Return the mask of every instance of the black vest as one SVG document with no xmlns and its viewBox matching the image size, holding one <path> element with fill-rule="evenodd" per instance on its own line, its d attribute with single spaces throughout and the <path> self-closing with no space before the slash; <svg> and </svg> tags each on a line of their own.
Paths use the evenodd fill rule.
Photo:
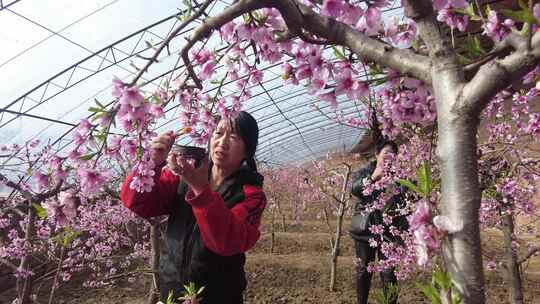
<svg viewBox="0 0 540 304">
<path fill-rule="evenodd" d="M 162 245 L 160 264 L 160 286 L 161 300 L 165 301 L 170 291 L 174 292 L 174 300 L 182 295 L 184 285 L 194 282 L 198 288 L 205 287 L 202 297 L 202 304 L 235 304 L 242 303 L 242 294 L 246 286 L 246 281 L 244 269 L 245 259 L 245 254 L 240 254 L 229 256 L 221 256 L 214 253 L 204 246 L 199 228 L 190 205 L 184 201 L 187 190 L 187 184 L 181 182 L 178 189 L 178 201 L 169 216 L 166 237 L 166 244 Z M 247 184 L 262 186 L 262 175 L 243 167 L 240 170 L 225 180 L 217 191 L 224 200 L 227 208 L 231 209 L 238 203 L 244 200 L 243 186 Z"/>
</svg>

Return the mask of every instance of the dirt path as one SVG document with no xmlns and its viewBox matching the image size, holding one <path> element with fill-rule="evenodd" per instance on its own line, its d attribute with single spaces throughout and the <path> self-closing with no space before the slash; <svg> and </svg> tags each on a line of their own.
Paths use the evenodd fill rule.
<svg viewBox="0 0 540 304">
<path fill-rule="evenodd" d="M 355 304 L 354 261 L 354 244 L 348 236 L 344 236 L 338 266 L 336 292 L 328 292 L 329 278 L 329 263 L 328 254 L 330 249 L 329 236 L 326 225 L 317 220 L 307 220 L 298 225 L 287 225 L 287 232 L 276 232 L 274 253 L 270 253 L 271 238 L 268 232 L 264 233 L 254 249 L 248 255 L 246 268 L 248 279 L 248 288 L 245 294 L 246 304 L 286 304 L 314 303 L 321 304 L 330 303 Z M 85 289 L 75 282 L 61 288 L 55 303 L 70 303 L 93 304 L 101 303 L 114 304 L 132 303 L 137 304 L 145 304 L 149 284 L 148 279 L 142 278 L 133 283 L 126 282 L 98 289 Z M 526 303 L 540 303 L 540 257 L 535 257 L 526 265 L 524 285 Z M 508 304 L 508 290 L 500 270 L 486 272 L 488 303 Z M 401 283 L 400 303 L 428 303 L 415 285 L 415 280 L 427 281 L 427 275 L 419 273 L 415 278 Z M 489 231 L 483 235 L 483 243 L 486 253 L 499 260 L 502 255 L 500 235 L 497 231 Z M 40 303 L 45 303 L 49 290 L 42 288 L 39 293 Z M 380 287 L 379 277 L 375 274 L 372 291 Z M 0 298 L 0 303 L 7 303 L 8 296 L 4 293 Z"/>
</svg>

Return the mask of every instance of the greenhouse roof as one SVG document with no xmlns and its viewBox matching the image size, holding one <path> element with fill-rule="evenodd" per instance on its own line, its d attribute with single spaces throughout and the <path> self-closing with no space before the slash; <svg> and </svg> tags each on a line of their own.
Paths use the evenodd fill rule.
<svg viewBox="0 0 540 304">
<path fill-rule="evenodd" d="M 1 144 L 22 143 L 33 139 L 50 140 L 60 151 L 71 144 L 70 133 L 80 120 L 90 115 L 88 108 L 94 105 L 96 99 L 103 104 L 113 102 L 111 92 L 113 76 L 129 82 L 158 46 L 180 22 L 178 16 L 184 8 L 182 2 L 177 0 L 146 1 L 140 0 L 49 1 L 27 0 L 10 1 L 0 0 L 0 44 L 2 48 L 0 55 L 0 138 Z M 282 84 L 280 64 L 261 66 L 257 68 L 268 70 L 263 81 L 250 87 L 252 97 L 245 107 L 259 121 L 260 139 L 256 159 L 273 164 L 289 164 L 317 158 L 331 151 L 349 151 L 358 141 L 362 131 L 329 118 L 339 114 L 342 118 L 358 117 L 360 102 L 342 98 L 338 112 L 325 103 L 313 106 L 317 101 L 304 87 Z M 143 90 L 151 91 L 172 78 L 184 68 L 177 54 L 199 20 L 180 33 L 141 79 Z M 166 109 L 166 122 L 159 125 L 158 132 L 173 128 L 178 122 L 178 103 L 170 103 Z M 212 2 L 207 14 L 212 15 L 226 7 L 229 1 Z M 395 8 L 385 12 L 386 16 L 401 16 L 400 1 L 395 1 Z M 224 84 L 222 91 L 232 93 L 237 88 Z M 216 86 L 207 90 L 216 90 Z"/>
</svg>

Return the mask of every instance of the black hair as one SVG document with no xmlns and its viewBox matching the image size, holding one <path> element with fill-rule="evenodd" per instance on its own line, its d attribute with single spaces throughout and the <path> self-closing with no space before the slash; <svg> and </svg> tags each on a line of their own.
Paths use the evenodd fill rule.
<svg viewBox="0 0 540 304">
<path fill-rule="evenodd" d="M 252 115 L 244 111 L 240 111 L 238 114 L 230 118 L 231 121 L 232 131 L 237 134 L 241 137 L 245 145 L 245 151 L 246 157 L 245 161 L 248 167 L 253 171 L 257 171 L 257 167 L 254 158 L 258 143 L 259 133 L 258 123 Z"/>
<path fill-rule="evenodd" d="M 397 153 L 398 151 L 398 145 L 393 141 L 385 139 L 382 140 L 377 143 L 376 148 L 376 155 L 377 155 L 387 146 L 388 146 L 392 149 L 393 153 Z"/>
</svg>

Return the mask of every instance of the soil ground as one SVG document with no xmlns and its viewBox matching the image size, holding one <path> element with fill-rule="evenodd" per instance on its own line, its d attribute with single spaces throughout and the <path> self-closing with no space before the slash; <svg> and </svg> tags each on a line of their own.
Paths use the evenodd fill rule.
<svg viewBox="0 0 540 304">
<path fill-rule="evenodd" d="M 281 224 L 277 226 L 278 231 L 275 236 L 274 252 L 270 254 L 271 240 L 271 233 L 264 232 L 256 247 L 249 252 L 247 260 L 248 287 L 245 294 L 245 304 L 271 304 L 330 303 L 355 304 L 354 265 L 354 243 L 346 234 L 342 239 L 341 255 L 338 261 L 338 273 L 335 293 L 329 291 L 329 270 L 330 234 L 324 221 L 313 218 L 294 225 L 286 224 L 286 232 L 282 232 Z M 142 304 L 146 303 L 146 292 L 149 286 L 149 280 L 140 279 L 130 285 L 127 282 L 99 289 L 85 289 L 75 280 L 60 289 L 53 303 L 80 303 L 87 304 L 108 303 L 127 303 Z M 540 256 L 535 256 L 524 266 L 524 289 L 525 303 L 540 303 Z M 508 287 L 503 277 L 502 268 L 494 271 L 486 271 L 487 289 L 487 303 L 508 304 Z M 415 286 L 416 281 L 428 281 L 427 274 L 419 273 L 414 278 L 401 282 L 400 303 L 429 303 Z M 503 253 L 501 235 L 496 229 L 483 232 L 483 244 L 486 254 L 501 261 Z M 39 293 L 39 303 L 47 303 L 49 288 L 42 287 Z M 380 288 L 379 277 L 375 274 L 371 292 Z M 7 293 L 0 296 L 0 303 L 7 303 Z M 264 230 L 268 230 L 269 221 L 265 218 Z M 345 229 L 349 223 L 345 222 Z M 370 299 L 370 304 L 375 302 Z"/>
</svg>

